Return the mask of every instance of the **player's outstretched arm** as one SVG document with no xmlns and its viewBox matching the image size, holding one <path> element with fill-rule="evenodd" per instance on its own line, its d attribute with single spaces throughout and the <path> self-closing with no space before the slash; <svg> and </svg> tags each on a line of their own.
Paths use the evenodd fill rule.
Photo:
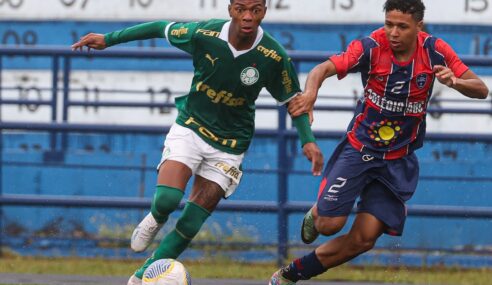
<svg viewBox="0 0 492 285">
<path fill-rule="evenodd" d="M 336 74 L 336 70 L 335 66 L 331 60 L 327 60 L 313 68 L 308 75 L 305 86 L 305 89 L 301 96 L 297 96 L 292 100 L 289 103 L 288 109 L 290 114 L 294 117 L 299 116 L 305 113 L 309 114 L 311 124 L 313 120 L 313 108 L 318 95 L 318 91 L 325 79 L 332 76 Z"/>
<path fill-rule="evenodd" d="M 89 49 L 87 50 L 93 49 L 102 50 L 106 48 L 107 46 L 103 34 L 90 33 L 80 38 L 80 40 L 79 41 L 75 43 L 71 46 L 72 50 L 78 50 L 82 51 L 85 46 Z"/>
<path fill-rule="evenodd" d="M 471 70 L 467 70 L 461 77 L 457 78 L 451 69 L 445 66 L 440 65 L 436 65 L 434 68 L 434 72 L 439 82 L 445 85 L 458 91 L 467 97 L 481 99 L 486 99 L 488 95 L 489 91 L 487 87 L 483 81 Z"/>
<path fill-rule="evenodd" d="M 91 33 L 84 36 L 77 42 L 72 45 L 72 50 L 82 50 L 85 46 L 90 50 L 91 48 L 101 50 L 114 45 L 137 40 L 144 40 L 154 38 L 165 38 L 165 29 L 169 22 L 165 21 L 152 22 L 144 23 L 116 31 L 105 34 L 101 34 Z"/>
</svg>

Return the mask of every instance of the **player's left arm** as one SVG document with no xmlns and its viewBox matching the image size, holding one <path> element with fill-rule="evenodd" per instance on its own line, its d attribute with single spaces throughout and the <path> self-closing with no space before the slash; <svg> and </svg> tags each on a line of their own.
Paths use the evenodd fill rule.
<svg viewBox="0 0 492 285">
<path fill-rule="evenodd" d="M 304 155 L 312 164 L 311 170 L 313 175 L 320 176 L 322 172 L 324 160 L 323 155 L 317 144 L 310 125 L 309 118 L 308 114 L 303 114 L 297 117 L 292 117 L 292 121 L 295 126 L 299 136 L 303 150 Z"/>
<path fill-rule="evenodd" d="M 282 61 L 275 65 L 275 67 L 270 74 L 265 87 L 280 104 L 287 104 L 301 91 L 296 71 L 290 59 L 282 48 L 278 48 L 277 52 L 281 55 Z M 304 113 L 296 116 L 291 115 L 293 124 L 296 128 L 303 149 L 303 153 L 312 164 L 311 170 L 313 175 L 318 176 L 322 173 L 324 159 L 322 153 L 317 144 L 313 133 L 311 127 L 308 114 Z"/>
<path fill-rule="evenodd" d="M 436 65 L 432 68 L 438 81 L 443 84 L 458 91 L 464 95 L 471 98 L 483 99 L 487 98 L 489 90 L 483 81 L 463 63 L 449 44 L 439 38 L 436 42 L 436 49 L 442 56 L 443 54 L 446 66 L 440 65 Z"/>
<path fill-rule="evenodd" d="M 439 82 L 445 85 L 458 91 L 462 94 L 466 96 L 471 98 L 482 99 L 486 99 L 489 92 L 488 88 L 485 84 L 474 72 L 469 69 L 465 72 L 459 77 L 456 77 L 453 71 L 448 67 L 440 65 L 436 65 L 434 68 L 434 72 Z"/>
</svg>

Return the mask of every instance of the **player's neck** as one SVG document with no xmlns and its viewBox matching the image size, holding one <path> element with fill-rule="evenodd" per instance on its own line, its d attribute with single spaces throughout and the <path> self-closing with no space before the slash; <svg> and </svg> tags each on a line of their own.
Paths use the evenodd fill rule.
<svg viewBox="0 0 492 285">
<path fill-rule="evenodd" d="M 402 51 L 392 51 L 393 53 L 394 58 L 399 62 L 406 62 L 410 60 L 414 55 L 417 48 L 417 42 L 415 42 L 410 49 Z"/>
<path fill-rule="evenodd" d="M 251 48 L 255 42 L 257 34 L 257 33 L 249 37 L 240 37 L 236 34 L 230 31 L 229 34 L 228 40 L 231 45 L 238 51 L 251 49 Z"/>
</svg>

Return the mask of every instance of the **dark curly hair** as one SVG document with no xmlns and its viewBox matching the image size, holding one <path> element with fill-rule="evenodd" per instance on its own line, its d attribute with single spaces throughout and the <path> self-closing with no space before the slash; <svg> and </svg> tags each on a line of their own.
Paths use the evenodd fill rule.
<svg viewBox="0 0 492 285">
<path fill-rule="evenodd" d="M 232 3 L 236 0 L 230 0 L 230 4 L 234 4 Z M 266 5 L 266 0 L 263 0 L 263 4 Z"/>
<path fill-rule="evenodd" d="M 411 14 L 414 20 L 418 22 L 422 21 L 424 17 L 425 6 L 421 0 L 387 0 L 383 7 L 384 12 L 389 12 L 395 10 L 401 11 L 402 13 Z"/>
</svg>

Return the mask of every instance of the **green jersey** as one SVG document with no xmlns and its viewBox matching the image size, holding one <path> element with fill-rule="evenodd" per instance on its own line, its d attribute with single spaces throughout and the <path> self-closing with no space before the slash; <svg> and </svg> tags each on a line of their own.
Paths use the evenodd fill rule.
<svg viewBox="0 0 492 285">
<path fill-rule="evenodd" d="M 194 75 L 190 91 L 187 95 L 176 99 L 179 112 L 176 122 L 182 126 L 190 128 L 213 147 L 225 152 L 235 154 L 241 154 L 247 150 L 254 133 L 255 109 L 255 101 L 264 86 L 280 104 L 287 102 L 300 90 L 298 79 L 292 63 L 282 46 L 259 27 L 256 41 L 250 50 L 242 51 L 236 51 L 233 46 L 228 43 L 228 35 L 230 22 L 225 20 L 210 20 L 202 22 L 182 23 L 170 23 L 165 30 L 165 36 L 172 45 L 192 55 L 194 68 Z"/>
</svg>

